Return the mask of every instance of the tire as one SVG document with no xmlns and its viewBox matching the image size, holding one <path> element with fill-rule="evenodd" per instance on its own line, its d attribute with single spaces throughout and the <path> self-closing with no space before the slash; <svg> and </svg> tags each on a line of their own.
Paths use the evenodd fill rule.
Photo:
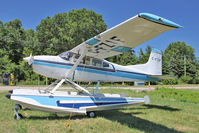
<svg viewBox="0 0 199 133">
<path fill-rule="evenodd" d="M 14 115 L 14 119 L 18 120 L 23 118 L 22 114 L 19 113 L 19 115 L 18 113 L 19 117 L 18 119 L 16 114 Z"/>
<path fill-rule="evenodd" d="M 91 112 L 87 112 L 87 116 L 91 118 L 92 118 L 96 117 L 96 113 L 92 111 Z"/>
<path fill-rule="evenodd" d="M 17 112 L 19 110 L 23 108 L 22 107 L 20 104 L 16 104 L 14 108 Z"/>
<path fill-rule="evenodd" d="M 20 110 L 22 109 L 22 106 L 20 104 L 16 104 L 18 105 Z"/>
</svg>

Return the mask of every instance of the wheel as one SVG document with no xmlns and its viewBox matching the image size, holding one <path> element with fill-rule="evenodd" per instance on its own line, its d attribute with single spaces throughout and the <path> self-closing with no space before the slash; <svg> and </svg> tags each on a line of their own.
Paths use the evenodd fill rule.
<svg viewBox="0 0 199 133">
<path fill-rule="evenodd" d="M 22 107 L 20 104 L 16 104 L 14 108 L 17 112 L 19 110 L 23 108 Z"/>
<path fill-rule="evenodd" d="M 22 109 L 22 106 L 20 104 L 16 104 L 19 106 L 19 109 Z"/>
<path fill-rule="evenodd" d="M 14 115 L 14 119 L 18 120 L 23 118 L 22 114 L 19 113 L 18 116 L 19 116 L 18 118 L 16 114 Z"/>
<path fill-rule="evenodd" d="M 93 112 L 87 112 L 87 116 L 91 118 L 95 117 L 96 116 L 95 112 L 91 111 Z"/>
</svg>

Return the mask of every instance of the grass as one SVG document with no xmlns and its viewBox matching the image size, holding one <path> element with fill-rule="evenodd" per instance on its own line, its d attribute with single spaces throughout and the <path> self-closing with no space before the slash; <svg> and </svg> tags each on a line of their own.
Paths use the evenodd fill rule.
<svg viewBox="0 0 199 133">
<path fill-rule="evenodd" d="M 113 110 L 97 112 L 97 118 L 88 118 L 85 116 L 72 116 L 70 122 L 70 128 L 65 127 L 65 122 L 69 120 L 69 115 L 55 115 L 43 112 L 33 111 L 25 109 L 19 112 L 24 115 L 26 119 L 20 120 L 14 120 L 13 117 L 14 113 L 12 109 L 14 105 L 11 101 L 5 98 L 4 95 L 8 93 L 4 91 L 0 91 L 0 103 L 1 107 L 0 112 L 0 132 L 6 132 L 13 133 L 17 132 L 22 133 L 35 133 L 39 132 L 44 133 L 52 133 L 73 132 L 77 133 L 92 132 L 98 133 L 102 132 L 109 133 L 125 133 L 138 132 L 157 133 L 155 132 L 164 133 L 169 133 L 167 132 L 175 133 L 186 132 L 195 133 L 199 132 L 199 91 L 185 90 L 179 90 L 164 88 L 160 88 L 154 91 L 144 92 L 146 91 L 138 92 L 130 90 L 114 89 L 100 89 L 99 91 L 102 93 L 120 93 L 125 92 L 127 96 L 136 97 L 142 97 L 145 95 L 149 95 L 151 102 L 149 105 L 136 106 L 132 106 L 124 108 L 117 110 Z"/>
</svg>

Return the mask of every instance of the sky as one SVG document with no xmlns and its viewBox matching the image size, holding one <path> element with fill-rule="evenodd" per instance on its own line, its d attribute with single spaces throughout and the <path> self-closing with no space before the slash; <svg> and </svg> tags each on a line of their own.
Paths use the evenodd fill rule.
<svg viewBox="0 0 199 133">
<path fill-rule="evenodd" d="M 102 15 L 108 29 L 142 12 L 154 14 L 170 20 L 184 27 L 183 28 L 177 29 L 164 33 L 149 41 L 148 41 L 137 47 L 133 50 L 135 50 L 137 54 L 140 48 L 145 49 L 147 45 L 158 49 L 163 50 L 168 47 L 171 42 L 180 41 L 185 41 L 187 45 L 191 46 L 195 49 L 196 57 L 199 57 L 199 15 L 198 17 L 199 10 L 198 6 L 199 2 L 198 0 L 168 0 L 164 1 L 160 0 L 31 0 L 0 0 L 1 4 L 0 11 L 0 21 L 3 21 L 3 23 L 13 20 L 17 17 L 22 23 L 22 27 L 25 29 L 36 29 L 36 26 L 40 24 L 41 20 L 46 18 L 48 16 L 52 17 L 56 14 L 70 11 L 72 9 L 79 9 L 84 8 L 93 10 L 97 13 Z"/>
</svg>

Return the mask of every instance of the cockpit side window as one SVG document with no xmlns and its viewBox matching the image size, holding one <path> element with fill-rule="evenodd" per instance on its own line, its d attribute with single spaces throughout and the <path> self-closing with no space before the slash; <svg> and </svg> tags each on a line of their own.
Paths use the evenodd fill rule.
<svg viewBox="0 0 199 133">
<path fill-rule="evenodd" d="M 81 64 L 86 65 L 91 65 L 90 62 L 90 57 L 86 56 L 80 61 Z"/>
<path fill-rule="evenodd" d="M 102 61 L 97 59 L 94 59 L 93 57 L 92 64 L 92 65 L 98 67 L 102 67 Z"/>
<path fill-rule="evenodd" d="M 75 59 L 77 59 L 81 56 L 79 54 L 75 54 Z"/>
<path fill-rule="evenodd" d="M 109 67 L 109 64 L 105 62 L 103 62 L 103 67 Z"/>
<path fill-rule="evenodd" d="M 87 65 L 91 65 L 90 62 L 90 57 L 85 57 L 85 64 Z"/>
</svg>

